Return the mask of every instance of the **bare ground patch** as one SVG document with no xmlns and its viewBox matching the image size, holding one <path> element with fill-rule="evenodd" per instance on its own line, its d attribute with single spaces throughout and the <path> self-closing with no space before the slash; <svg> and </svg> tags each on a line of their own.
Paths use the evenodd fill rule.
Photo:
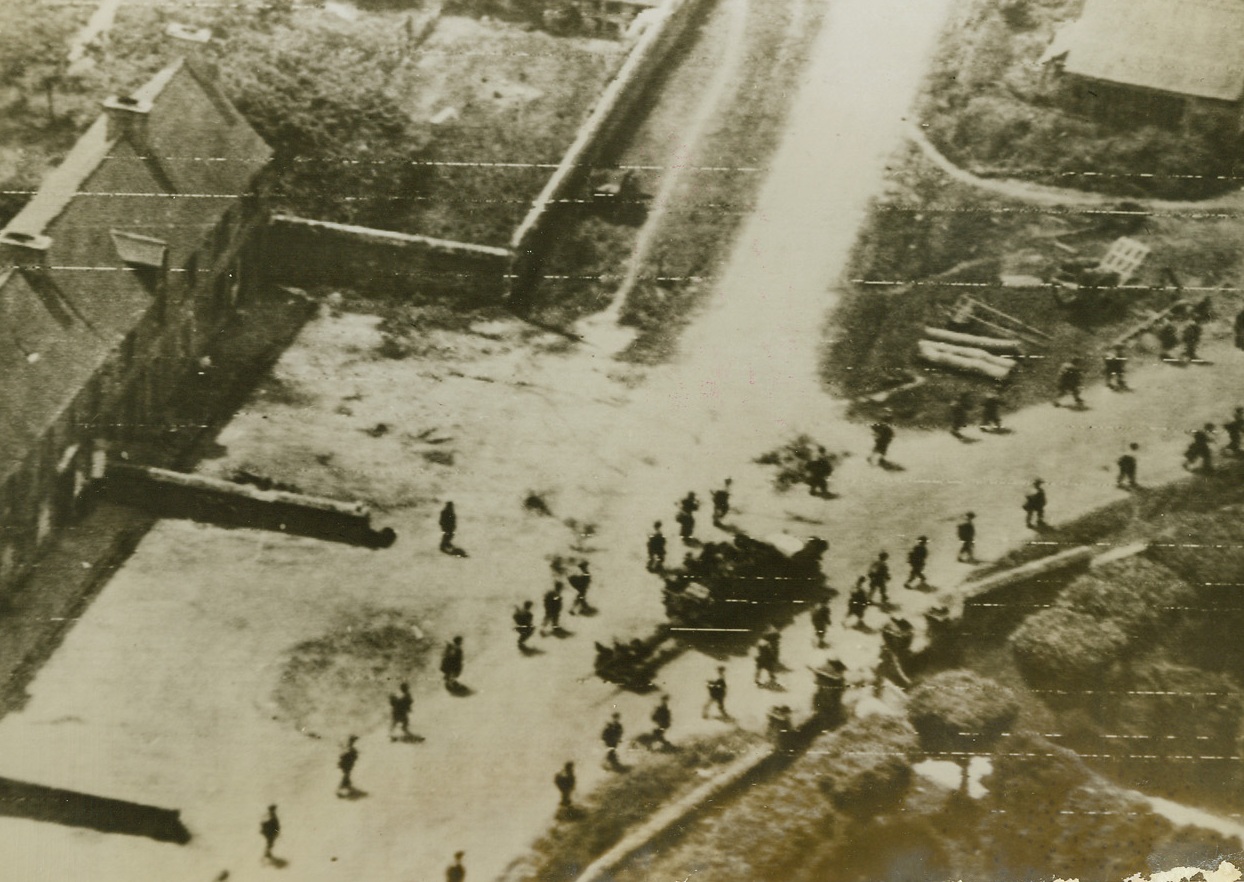
<svg viewBox="0 0 1244 882">
<path fill-rule="evenodd" d="M 320 637 L 294 645 L 286 651 L 272 696 L 281 718 L 312 738 L 349 729 L 364 731 L 382 725 L 388 718 L 387 695 L 396 691 L 399 684 L 418 676 L 433 663 L 434 642 L 416 619 L 403 611 L 376 608 L 351 612 L 342 616 L 332 630 Z"/>
</svg>

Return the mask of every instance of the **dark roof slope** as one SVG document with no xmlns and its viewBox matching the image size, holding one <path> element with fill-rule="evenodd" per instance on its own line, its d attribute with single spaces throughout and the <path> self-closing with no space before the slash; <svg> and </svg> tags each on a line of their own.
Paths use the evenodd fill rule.
<svg viewBox="0 0 1244 882">
<path fill-rule="evenodd" d="M 4 231 L 52 239 L 41 268 L 0 266 L 0 479 L 9 475 L 125 337 L 135 329 L 152 304 L 149 259 L 163 243 L 171 266 L 182 266 L 239 196 L 248 192 L 271 155 L 268 147 L 202 72 L 183 60 L 162 70 L 130 97 L 150 108 L 140 133 L 117 134 L 102 114 Z"/>
</svg>

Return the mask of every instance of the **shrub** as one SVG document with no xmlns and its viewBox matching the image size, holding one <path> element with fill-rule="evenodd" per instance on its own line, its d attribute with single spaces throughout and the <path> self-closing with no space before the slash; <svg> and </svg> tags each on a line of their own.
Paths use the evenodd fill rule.
<svg viewBox="0 0 1244 882">
<path fill-rule="evenodd" d="M 1076 579 L 1059 598 L 1059 605 L 1101 620 L 1111 622 L 1134 640 L 1178 615 L 1177 611 L 1195 601 L 1195 592 L 1172 571 L 1137 555 L 1108 565 L 1091 574 Z"/>
<path fill-rule="evenodd" d="M 1179 514 L 1165 519 L 1174 524 L 1161 534 L 1147 554 L 1149 558 L 1162 564 L 1194 584 L 1200 585 L 1211 584 L 1228 574 L 1244 572 L 1244 530 L 1240 526 L 1244 508 L 1238 505 L 1224 508 L 1216 512 Z"/>
<path fill-rule="evenodd" d="M 1012 635 L 1009 640 L 1014 655 L 1026 675 L 1047 682 L 1069 681 L 1073 683 L 1083 683 L 1099 675 L 1129 647 L 1129 638 L 1117 625 L 1065 607 L 1057 606 L 1030 616 Z"/>
<path fill-rule="evenodd" d="M 817 740 L 808 752 L 816 757 L 815 768 L 819 774 L 821 788 L 839 809 L 856 816 L 870 816 L 893 806 L 907 790 L 911 776 L 911 758 L 918 749 L 917 731 L 904 719 L 885 716 L 872 716 L 852 721 L 840 729 Z"/>
<path fill-rule="evenodd" d="M 962 767 L 961 789 L 966 792 L 968 768 L 971 753 L 991 749 L 993 744 L 1014 721 L 1019 709 L 1013 692 L 992 680 L 966 670 L 952 670 L 935 675 L 922 683 L 909 695 L 908 714 L 926 751 L 934 755 L 947 753 Z"/>
</svg>

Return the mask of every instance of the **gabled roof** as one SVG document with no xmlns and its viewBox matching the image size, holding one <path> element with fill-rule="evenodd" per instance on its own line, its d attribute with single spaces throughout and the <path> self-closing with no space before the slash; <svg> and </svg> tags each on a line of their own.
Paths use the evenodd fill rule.
<svg viewBox="0 0 1244 882">
<path fill-rule="evenodd" d="M 39 244 L 40 255 L 18 268 L 0 264 L 0 480 L 10 474 L 122 341 L 135 330 L 153 304 L 151 274 L 167 263 L 182 266 L 238 198 L 249 192 L 272 152 L 208 78 L 188 62 L 178 61 L 163 70 L 119 105 L 142 112 L 139 127 L 111 126 L 105 115 L 97 119 L 4 231 Z"/>
<path fill-rule="evenodd" d="M 1068 74 L 1176 94 L 1235 102 L 1244 97 L 1244 0 L 1087 0 L 1079 21 L 1070 29 L 1064 69 Z"/>
</svg>

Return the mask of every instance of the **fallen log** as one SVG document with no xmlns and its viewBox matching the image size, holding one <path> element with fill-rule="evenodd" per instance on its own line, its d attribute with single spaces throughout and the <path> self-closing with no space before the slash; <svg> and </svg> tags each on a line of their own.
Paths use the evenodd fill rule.
<svg viewBox="0 0 1244 882">
<path fill-rule="evenodd" d="M 918 357 L 933 365 L 976 374 L 996 380 L 1005 380 L 1015 365 L 1011 361 L 1005 366 L 982 359 L 968 356 L 943 348 L 951 344 L 938 344 L 932 341 L 920 340 L 918 344 Z M 989 354 L 977 349 L 982 354 Z"/>
<path fill-rule="evenodd" d="M 933 349 L 955 354 L 967 358 L 995 365 L 999 367 L 1009 369 L 1013 367 L 1016 360 L 1012 357 L 990 353 L 978 348 L 937 341 L 926 341 Z"/>
<path fill-rule="evenodd" d="M 1017 355 L 1023 352 L 1019 340 L 985 336 L 953 331 L 945 329 L 926 326 L 924 330 L 925 337 L 930 340 L 972 347 L 990 352 Z"/>
</svg>

